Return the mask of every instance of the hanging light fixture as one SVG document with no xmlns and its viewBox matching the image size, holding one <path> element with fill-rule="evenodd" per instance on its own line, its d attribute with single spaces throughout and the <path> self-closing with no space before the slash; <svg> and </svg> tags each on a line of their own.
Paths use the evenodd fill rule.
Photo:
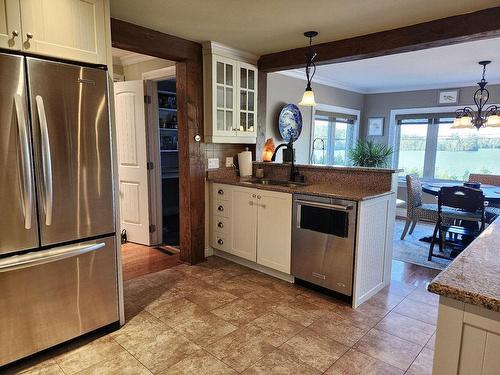
<svg viewBox="0 0 500 375">
<path fill-rule="evenodd" d="M 476 110 L 467 106 L 456 111 L 456 117 L 451 128 L 457 129 L 464 128 L 477 128 L 478 130 L 482 127 L 500 127 L 500 108 L 495 105 L 490 105 L 489 107 L 485 108 L 489 98 L 489 92 L 486 88 L 487 82 L 485 79 L 486 66 L 492 62 L 490 61 L 480 61 L 479 64 L 483 67 L 482 78 L 478 83 L 479 87 L 475 92 L 473 98 L 477 108 Z"/>
<path fill-rule="evenodd" d="M 316 66 L 314 60 L 317 54 L 312 49 L 312 38 L 318 35 L 318 31 L 308 31 L 304 33 L 305 37 L 309 38 L 309 50 L 306 54 L 306 69 L 307 85 L 302 99 L 299 105 L 304 106 L 316 106 L 315 98 L 314 97 L 314 93 L 311 87 L 311 82 L 314 75 L 316 71 Z"/>
</svg>

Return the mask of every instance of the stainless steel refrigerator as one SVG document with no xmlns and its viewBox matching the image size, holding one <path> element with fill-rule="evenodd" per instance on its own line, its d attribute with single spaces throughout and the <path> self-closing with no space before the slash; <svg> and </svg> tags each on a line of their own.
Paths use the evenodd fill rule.
<svg viewBox="0 0 500 375">
<path fill-rule="evenodd" d="M 102 69 L 75 65 L 16 55 L 0 53 L 0 366 L 85 333 L 118 321 L 118 305 L 113 186 L 107 89 L 107 73 Z"/>
</svg>

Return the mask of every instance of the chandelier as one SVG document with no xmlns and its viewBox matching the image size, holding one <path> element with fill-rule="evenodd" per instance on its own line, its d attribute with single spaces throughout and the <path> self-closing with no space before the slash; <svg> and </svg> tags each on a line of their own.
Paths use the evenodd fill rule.
<svg viewBox="0 0 500 375">
<path fill-rule="evenodd" d="M 456 111 L 456 117 L 451 128 L 457 129 L 462 128 L 477 128 L 478 130 L 482 127 L 500 127 L 500 108 L 496 105 L 491 105 L 486 107 L 489 97 L 489 92 L 486 88 L 487 82 L 485 79 L 486 66 L 492 62 L 490 61 L 480 61 L 479 64 L 483 67 L 482 78 L 478 83 L 479 87 L 474 94 L 473 99 L 477 109 L 467 106 Z"/>
<path fill-rule="evenodd" d="M 314 75 L 316 71 L 316 66 L 314 60 L 317 54 L 313 51 L 312 46 L 312 39 L 319 34 L 315 31 L 308 31 L 304 33 L 305 37 L 309 38 L 309 49 L 306 55 L 306 70 L 307 84 L 302 100 L 298 105 L 305 106 L 316 106 L 315 98 L 311 86 L 311 82 Z"/>
</svg>

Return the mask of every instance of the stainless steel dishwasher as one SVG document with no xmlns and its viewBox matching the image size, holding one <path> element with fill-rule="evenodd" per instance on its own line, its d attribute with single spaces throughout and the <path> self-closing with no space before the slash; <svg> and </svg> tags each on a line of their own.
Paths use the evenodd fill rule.
<svg viewBox="0 0 500 375">
<path fill-rule="evenodd" d="M 352 290 L 354 259 L 357 204 L 353 201 L 314 196 L 301 194 L 294 195 L 293 214 L 292 247 L 292 276 L 340 293 L 352 297 Z"/>
</svg>

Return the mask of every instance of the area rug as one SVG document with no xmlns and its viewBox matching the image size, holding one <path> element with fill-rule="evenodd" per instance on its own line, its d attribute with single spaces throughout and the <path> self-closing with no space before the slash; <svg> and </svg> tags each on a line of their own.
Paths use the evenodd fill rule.
<svg viewBox="0 0 500 375">
<path fill-rule="evenodd" d="M 430 224 L 419 222 L 416 227 L 412 235 L 407 234 L 404 240 L 399 239 L 403 230 L 405 221 L 404 220 L 396 219 L 393 247 L 393 259 L 402 261 L 430 268 L 441 270 L 445 268 L 450 264 L 450 260 L 433 257 L 431 262 L 427 260 L 429 248 L 430 244 L 419 240 L 421 238 L 427 236 L 431 236 L 433 232 L 434 226 Z M 437 243 L 434 251 L 437 252 L 438 248 Z"/>
</svg>

